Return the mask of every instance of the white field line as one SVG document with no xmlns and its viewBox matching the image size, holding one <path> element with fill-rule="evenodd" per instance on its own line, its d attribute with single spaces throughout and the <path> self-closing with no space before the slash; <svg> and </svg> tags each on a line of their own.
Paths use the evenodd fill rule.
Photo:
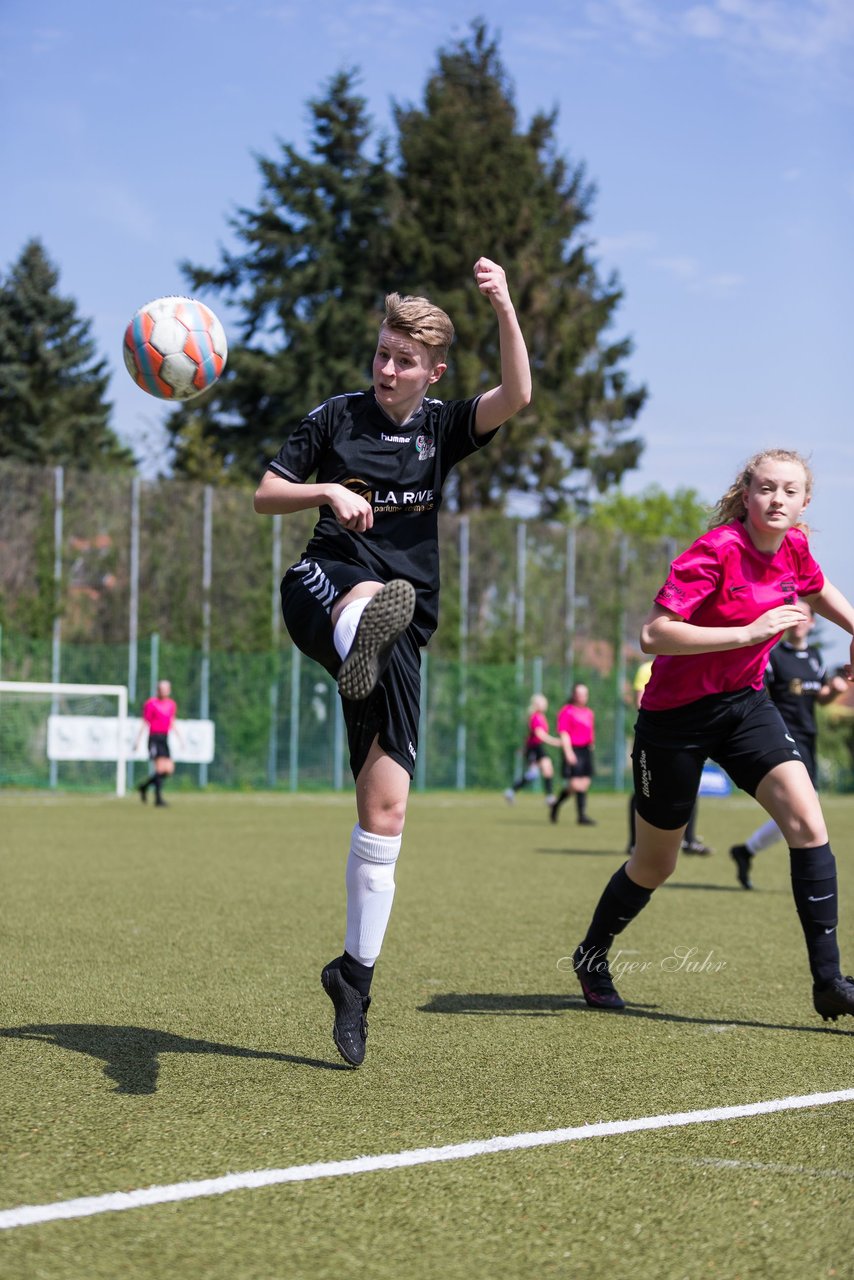
<svg viewBox="0 0 854 1280">
<path fill-rule="evenodd" d="M 638 1118 L 629 1120 L 600 1122 L 569 1128 L 532 1132 L 443 1146 L 274 1169 L 249 1171 L 212 1178 L 105 1194 L 38 1205 L 25 1205 L 0 1212 L 0 1230 L 64 1219 L 77 1218 L 223 1194 L 238 1190 L 345 1176 L 470 1158 L 482 1155 L 568 1143 L 582 1139 L 716 1122 L 853 1101 L 854 1088 L 745 1104 Z"/>
</svg>

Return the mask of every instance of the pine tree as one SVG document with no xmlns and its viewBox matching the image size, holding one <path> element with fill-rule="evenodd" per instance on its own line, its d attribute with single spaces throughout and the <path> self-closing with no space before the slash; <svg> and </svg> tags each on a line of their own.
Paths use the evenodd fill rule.
<svg viewBox="0 0 854 1280">
<path fill-rule="evenodd" d="M 183 268 L 194 290 L 217 290 L 241 313 L 239 341 L 231 343 L 228 368 L 215 389 L 170 417 L 176 471 L 211 476 L 212 458 L 219 457 L 227 469 L 254 480 L 307 411 L 332 394 L 367 386 L 383 300 L 389 220 L 394 197 L 387 142 L 380 139 L 374 159 L 366 153 L 372 130 L 363 99 L 355 92 L 356 72 L 343 70 L 329 82 L 326 95 L 309 103 L 312 125 L 308 157 L 284 142 L 278 159 L 257 158 L 263 186 L 258 210 L 240 209 L 230 225 L 245 248 L 241 253 L 223 252 L 220 268 L 211 270 L 185 263 Z"/>
<path fill-rule="evenodd" d="M 5 278 L 0 278 L 0 456 L 39 465 L 64 464 L 86 469 L 132 466 L 135 459 L 110 428 L 111 405 L 105 400 L 109 379 L 106 360 L 97 359 L 90 322 L 79 317 L 75 300 L 63 297 L 57 291 L 59 276 L 38 239 L 29 241 Z"/>
<path fill-rule="evenodd" d="M 437 391 L 445 398 L 471 395 L 493 383 L 499 369 L 494 319 L 471 284 L 471 266 L 482 253 L 504 265 L 533 360 L 534 398 L 529 408 L 504 427 L 486 451 L 455 473 L 457 508 L 502 506 L 511 490 L 537 495 L 541 515 L 559 514 L 569 500 L 593 486 L 603 492 L 638 462 L 643 443 L 627 433 L 647 397 L 644 387 L 631 387 L 623 363 L 632 351 L 631 341 L 608 336 L 622 293 L 617 277 L 600 280 L 584 239 L 595 193 L 582 165 L 572 165 L 558 153 L 555 136 L 557 113 L 536 115 L 524 132 L 519 128 L 509 80 L 483 22 L 476 21 L 469 38 L 439 53 L 438 67 L 426 86 L 423 107 L 396 107 L 402 211 L 394 226 L 398 270 L 409 279 L 411 292 L 423 292 L 449 311 L 457 331 L 450 367 Z"/>
</svg>

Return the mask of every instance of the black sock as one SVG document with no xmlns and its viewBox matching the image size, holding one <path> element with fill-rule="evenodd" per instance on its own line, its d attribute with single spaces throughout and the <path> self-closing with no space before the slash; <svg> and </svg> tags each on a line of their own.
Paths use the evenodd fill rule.
<svg viewBox="0 0 854 1280">
<path fill-rule="evenodd" d="M 551 777 L 544 777 L 543 780 L 544 791 L 547 796 L 551 795 L 553 790 L 553 781 Z"/>
<path fill-rule="evenodd" d="M 555 801 L 554 809 L 557 810 L 568 797 L 569 793 L 568 788 L 562 788 Z"/>
<path fill-rule="evenodd" d="M 813 980 L 817 986 L 824 986 L 840 975 L 840 960 L 836 929 L 838 922 L 838 908 L 836 862 L 829 843 L 814 848 L 802 849 L 790 848 L 790 863 L 793 895 L 805 937 Z"/>
<path fill-rule="evenodd" d="M 369 996 L 375 966 L 367 966 L 356 960 L 345 950 L 342 955 L 340 962 L 340 970 L 342 975 L 348 983 L 359 991 L 363 998 Z"/>
<path fill-rule="evenodd" d="M 162 789 L 164 782 L 164 775 L 158 773 L 154 775 L 153 782 L 155 790 L 156 799 L 156 803 L 162 803 Z"/>
<path fill-rule="evenodd" d="M 683 837 L 683 843 L 693 843 L 697 841 L 696 832 L 696 805 L 692 810 Z"/>
<path fill-rule="evenodd" d="M 648 903 L 653 891 L 637 884 L 629 877 L 624 863 L 614 874 L 605 889 L 595 910 L 582 946 L 585 951 L 591 948 L 605 951 L 609 949 L 614 937 L 626 927 Z"/>
<path fill-rule="evenodd" d="M 579 792 L 581 791 L 575 793 L 575 797 L 577 812 L 577 817 L 580 819 L 585 816 L 586 804 L 586 792 Z"/>
</svg>

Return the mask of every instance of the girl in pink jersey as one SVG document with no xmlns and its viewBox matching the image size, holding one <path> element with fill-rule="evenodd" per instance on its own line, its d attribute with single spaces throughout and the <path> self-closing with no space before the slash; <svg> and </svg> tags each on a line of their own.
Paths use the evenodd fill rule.
<svg viewBox="0 0 854 1280">
<path fill-rule="evenodd" d="M 505 797 L 509 804 L 515 803 L 515 793 L 525 787 L 528 781 L 535 780 L 538 772 L 542 780 L 547 803 L 553 806 L 554 802 L 553 789 L 553 764 L 546 750 L 546 745 L 559 746 L 561 741 L 550 734 L 546 714 L 548 702 L 544 694 L 533 694 L 528 709 L 528 727 L 524 749 L 525 757 L 525 766 L 521 775 L 505 792 Z"/>
<path fill-rule="evenodd" d="M 854 978 L 842 977 L 837 940 L 837 888 L 835 864 L 818 796 L 795 744 L 762 684 L 768 653 L 783 632 L 804 620 L 799 598 L 854 637 L 854 608 L 824 575 L 810 553 L 802 515 L 811 497 L 812 477 L 804 458 L 792 451 L 768 450 L 753 456 L 718 504 L 711 529 L 676 559 L 641 630 L 641 650 L 656 655 L 636 721 L 633 760 L 637 823 L 636 843 L 630 857 L 608 883 L 573 961 L 587 1005 L 605 1010 L 625 1007 L 612 982 L 606 956 L 613 940 L 640 911 L 675 868 L 685 826 L 696 799 L 704 760 L 712 757 L 742 789 L 755 797 L 779 826 L 789 845 L 793 894 L 805 938 L 813 983 L 813 1005 L 824 1019 L 854 1013 Z M 854 639 L 846 679 L 854 680 Z"/>
<path fill-rule="evenodd" d="M 573 686 L 569 702 L 559 710 L 556 726 L 563 752 L 562 774 L 566 781 L 552 808 L 550 816 L 552 822 L 557 822 L 560 807 L 572 792 L 575 796 L 578 825 L 595 825 L 595 820 L 589 817 L 586 811 L 586 801 L 593 774 L 593 746 L 595 738 L 595 718 L 593 710 L 589 706 L 589 689 L 584 683 L 577 683 Z"/>
</svg>

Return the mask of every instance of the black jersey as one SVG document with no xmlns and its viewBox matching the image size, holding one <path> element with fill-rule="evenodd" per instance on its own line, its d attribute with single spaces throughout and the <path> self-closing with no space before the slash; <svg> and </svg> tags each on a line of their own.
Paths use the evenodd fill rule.
<svg viewBox="0 0 854 1280">
<path fill-rule="evenodd" d="M 786 724 L 792 734 L 811 740 L 816 736 L 815 706 L 817 695 L 826 682 L 826 669 L 818 649 L 812 645 L 799 649 L 781 640 L 771 651 L 765 675 L 766 686 L 771 697 L 779 709 Z"/>
<path fill-rule="evenodd" d="M 307 415 L 268 465 L 270 470 L 292 482 L 307 483 L 316 472 L 316 483 L 339 483 L 366 498 L 373 508 L 374 525 L 362 534 L 342 529 L 329 505 L 323 505 L 305 556 L 357 565 L 381 582 L 404 577 L 416 588 L 416 609 L 413 622 L 420 644 L 424 644 L 437 626 L 439 577 L 438 519 L 443 483 L 454 465 L 490 441 L 495 432 L 478 437 L 474 435 L 477 398 L 446 402 L 426 398 L 414 416 L 402 427 L 394 423 L 376 403 L 372 389 L 330 398 Z"/>
</svg>

